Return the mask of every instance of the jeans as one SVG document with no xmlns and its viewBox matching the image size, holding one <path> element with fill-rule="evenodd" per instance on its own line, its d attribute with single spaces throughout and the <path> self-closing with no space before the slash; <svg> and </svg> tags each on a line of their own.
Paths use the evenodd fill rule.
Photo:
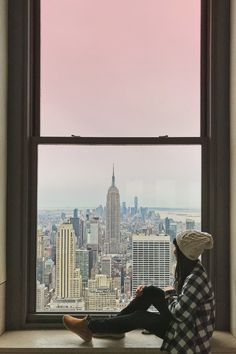
<svg viewBox="0 0 236 354">
<path fill-rule="evenodd" d="M 88 328 L 94 333 L 122 333 L 131 331 L 135 329 L 145 329 L 163 339 L 164 339 L 164 335 L 169 326 L 172 319 L 172 316 L 168 308 L 164 293 L 161 289 L 153 286 L 149 286 L 144 288 L 142 295 L 135 297 L 116 317 L 97 319 L 88 317 Z M 152 304 L 160 313 L 153 313 L 147 311 Z"/>
</svg>

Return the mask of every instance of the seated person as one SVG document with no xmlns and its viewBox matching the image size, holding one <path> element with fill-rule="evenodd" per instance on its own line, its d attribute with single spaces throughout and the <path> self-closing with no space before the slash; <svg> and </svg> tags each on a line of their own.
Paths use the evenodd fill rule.
<svg viewBox="0 0 236 354">
<path fill-rule="evenodd" d="M 164 350 L 171 354 L 198 353 L 204 354 L 210 353 L 210 339 L 213 333 L 215 321 L 215 304 L 214 295 L 210 281 L 208 279 L 205 269 L 198 258 L 205 249 L 209 249 L 213 247 L 213 240 L 211 234 L 190 230 L 179 233 L 174 241 L 174 253 L 177 261 L 175 273 L 175 283 L 173 288 L 168 288 L 164 291 L 157 287 L 140 285 L 136 291 L 136 297 L 118 315 L 111 318 L 91 318 L 90 316 L 80 319 L 67 315 L 63 317 L 64 326 L 81 337 L 85 341 L 91 341 L 93 336 L 100 334 L 102 336 L 113 334 L 122 337 L 124 333 L 136 329 L 144 329 L 154 334 L 163 339 L 161 350 Z M 155 313 L 147 311 L 152 304 L 160 313 Z"/>
</svg>

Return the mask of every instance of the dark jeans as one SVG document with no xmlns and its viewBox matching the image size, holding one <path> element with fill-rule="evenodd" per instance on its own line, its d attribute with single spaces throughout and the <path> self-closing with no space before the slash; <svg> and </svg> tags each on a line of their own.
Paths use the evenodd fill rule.
<svg viewBox="0 0 236 354">
<path fill-rule="evenodd" d="M 164 292 L 159 288 L 152 286 L 147 286 L 144 290 L 142 295 L 133 299 L 126 308 L 124 308 L 116 317 L 102 319 L 88 318 L 88 328 L 95 333 L 121 333 L 130 331 L 136 329 L 145 329 L 155 334 L 160 338 L 164 338 L 164 335 L 170 324 L 172 316 L 168 309 L 166 301 L 164 297 Z M 152 313 L 147 311 L 152 304 L 160 313 Z"/>
</svg>

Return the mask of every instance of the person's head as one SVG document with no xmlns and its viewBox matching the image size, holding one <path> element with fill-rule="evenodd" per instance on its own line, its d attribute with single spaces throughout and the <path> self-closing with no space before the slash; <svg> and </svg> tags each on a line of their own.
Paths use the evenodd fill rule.
<svg viewBox="0 0 236 354">
<path fill-rule="evenodd" d="M 174 240 L 174 252 L 176 259 L 175 279 L 177 287 L 177 292 L 180 293 L 183 285 L 186 278 L 192 271 L 198 261 L 198 257 L 202 254 L 205 249 L 209 249 L 213 247 L 213 239 L 211 235 L 207 233 L 194 230 L 188 230 L 178 234 Z"/>
</svg>

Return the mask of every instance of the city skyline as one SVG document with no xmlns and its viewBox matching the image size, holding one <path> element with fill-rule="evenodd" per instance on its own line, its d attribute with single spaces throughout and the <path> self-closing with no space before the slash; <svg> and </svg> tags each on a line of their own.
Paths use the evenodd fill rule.
<svg viewBox="0 0 236 354">
<path fill-rule="evenodd" d="M 106 229 L 106 217 L 103 212 L 99 218 L 92 213 L 86 214 L 86 219 L 80 217 L 76 208 L 73 212 L 73 218 L 69 218 L 65 213 L 57 214 L 46 213 L 41 215 L 38 221 L 37 244 L 37 288 L 36 307 L 37 311 L 57 311 L 61 312 L 72 311 L 116 311 L 121 309 L 130 301 L 131 297 L 139 283 L 156 285 L 162 288 L 171 284 L 173 280 L 174 258 L 171 254 L 171 245 L 178 232 L 191 228 L 200 229 L 200 223 L 190 219 L 191 214 L 185 216 L 184 222 L 178 221 L 173 217 L 162 218 L 157 212 L 149 210 L 142 210 L 141 214 L 135 214 L 135 208 L 122 211 L 120 235 L 122 240 L 121 247 L 116 254 L 107 254 L 106 239 L 105 235 Z M 75 221 L 78 220 L 78 230 Z M 97 223 L 97 228 L 91 227 Z"/>
<path fill-rule="evenodd" d="M 173 279 L 173 258 L 171 254 L 171 245 L 178 232 L 187 229 L 201 229 L 200 219 L 196 220 L 191 212 L 179 213 L 184 215 L 184 221 L 178 221 L 171 212 L 166 218 L 158 212 L 147 208 L 139 208 L 138 197 L 134 197 L 134 206 L 128 209 L 124 204 L 120 205 L 119 190 L 116 186 L 114 168 L 110 186 L 107 192 L 107 202 L 106 209 L 100 207 L 81 214 L 77 208 L 69 216 L 67 212 L 55 213 L 46 212 L 38 214 L 37 249 L 37 265 L 36 269 L 37 279 L 37 285 L 36 307 L 37 311 L 118 311 L 129 302 L 139 283 L 147 285 L 153 284 L 162 288 L 171 284 Z M 175 216 L 179 216 L 178 211 Z"/>
</svg>

